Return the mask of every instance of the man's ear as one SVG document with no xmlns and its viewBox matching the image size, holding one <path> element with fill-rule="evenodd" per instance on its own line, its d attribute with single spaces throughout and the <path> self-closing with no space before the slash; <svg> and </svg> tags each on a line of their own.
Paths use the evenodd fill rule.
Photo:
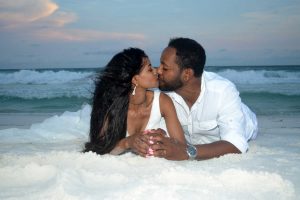
<svg viewBox="0 0 300 200">
<path fill-rule="evenodd" d="M 190 68 L 185 68 L 183 72 L 183 80 L 185 81 L 189 81 L 194 75 L 194 71 Z"/>
</svg>

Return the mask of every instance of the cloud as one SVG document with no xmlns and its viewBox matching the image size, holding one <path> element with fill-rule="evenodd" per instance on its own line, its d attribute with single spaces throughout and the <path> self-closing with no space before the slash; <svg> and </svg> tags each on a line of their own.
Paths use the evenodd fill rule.
<svg viewBox="0 0 300 200">
<path fill-rule="evenodd" d="M 76 41 L 89 41 L 110 40 L 134 40 L 141 41 L 145 39 L 145 37 L 143 34 L 135 33 L 129 33 L 109 32 L 105 32 L 94 30 L 69 29 L 65 30 L 66 29 L 46 29 L 35 33 L 37 37 L 38 37 L 44 40 L 49 40 Z"/>
<path fill-rule="evenodd" d="M 0 22 L 2 26 L 7 27 L 13 27 L 24 24 L 31 23 L 38 21 L 51 15 L 59 8 L 57 4 L 48 0 L 13 0 L 15 1 L 0 0 Z"/>
<path fill-rule="evenodd" d="M 272 27 L 277 30 L 280 31 L 284 30 L 286 28 L 291 28 L 295 30 L 296 28 L 299 32 L 300 22 L 300 16 L 299 11 L 300 7 L 299 5 L 295 5 L 293 6 L 289 6 L 281 7 L 276 9 L 270 10 L 261 11 L 249 12 L 242 14 L 242 18 L 243 17 L 250 21 L 248 22 L 255 24 L 262 25 L 264 25 L 260 27 L 268 28 L 268 29 Z"/>
<path fill-rule="evenodd" d="M 238 43 L 243 44 L 246 48 L 250 48 L 254 49 L 258 47 L 263 48 L 270 48 L 274 49 L 279 48 L 289 48 L 294 49 L 299 47 L 300 41 L 300 16 L 299 12 L 300 6 L 296 5 L 291 6 L 273 7 L 269 9 L 262 10 L 250 12 L 245 13 L 241 15 L 243 18 L 243 23 L 239 27 L 240 30 L 238 35 L 233 39 L 239 39 Z"/>
<path fill-rule="evenodd" d="M 68 12 L 58 11 L 52 15 L 48 17 L 41 20 L 40 23 L 41 24 L 47 24 L 49 26 L 58 27 L 62 27 L 69 23 L 75 22 L 77 19 L 77 18 L 76 14 Z"/>
<path fill-rule="evenodd" d="M 228 50 L 224 48 L 221 49 L 219 49 L 218 52 L 226 52 Z"/>
<path fill-rule="evenodd" d="M 277 14 L 275 13 L 258 12 L 257 12 L 249 12 L 242 14 L 242 16 L 251 20 L 258 21 L 266 21 L 273 20 L 276 16 L 277 18 Z"/>
<path fill-rule="evenodd" d="M 118 53 L 114 50 L 115 51 L 111 50 L 101 50 L 97 51 L 85 52 L 83 54 L 87 56 L 91 56 L 106 55 L 112 55 L 116 53 Z"/>
<path fill-rule="evenodd" d="M 67 24 L 77 21 L 77 16 L 75 13 L 62 11 L 59 9 L 59 5 L 50 0 L 16 0 L 12 1 L 4 0 L 0 0 L 0 28 L 12 33 L 22 33 L 22 35 L 27 35 L 27 39 L 29 37 L 46 41 L 90 41 L 113 40 L 127 40 L 142 41 L 146 38 L 144 35 L 137 33 L 108 32 L 96 30 L 91 30 L 71 29 L 66 27 Z"/>
</svg>

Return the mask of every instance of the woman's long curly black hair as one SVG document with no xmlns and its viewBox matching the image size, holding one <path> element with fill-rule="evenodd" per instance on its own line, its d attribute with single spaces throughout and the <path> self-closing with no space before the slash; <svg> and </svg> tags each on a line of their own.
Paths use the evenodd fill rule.
<svg viewBox="0 0 300 200">
<path fill-rule="evenodd" d="M 126 137 L 127 123 L 127 116 L 129 101 L 129 96 L 131 93 L 133 88 L 132 81 L 133 76 L 139 73 L 141 70 L 144 58 L 148 57 L 143 50 L 136 48 L 129 48 L 115 55 L 106 66 L 103 72 L 99 74 L 95 82 L 95 89 L 93 99 L 93 103 L 90 124 L 90 131 L 89 136 L 90 141 L 85 144 L 84 152 L 92 151 L 102 155 L 110 152 L 120 140 Z"/>
</svg>

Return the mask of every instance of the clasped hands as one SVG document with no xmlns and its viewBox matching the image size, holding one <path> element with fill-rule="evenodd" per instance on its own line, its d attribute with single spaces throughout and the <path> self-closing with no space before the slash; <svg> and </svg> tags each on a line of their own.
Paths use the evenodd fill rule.
<svg viewBox="0 0 300 200">
<path fill-rule="evenodd" d="M 141 156 L 146 157 L 159 157 L 164 158 L 170 160 L 187 160 L 188 156 L 186 152 L 186 144 L 183 144 L 172 138 L 167 137 L 165 131 L 161 129 L 154 129 L 150 130 L 147 130 L 140 134 L 137 134 L 133 135 L 131 139 L 130 146 L 133 151 Z"/>
</svg>

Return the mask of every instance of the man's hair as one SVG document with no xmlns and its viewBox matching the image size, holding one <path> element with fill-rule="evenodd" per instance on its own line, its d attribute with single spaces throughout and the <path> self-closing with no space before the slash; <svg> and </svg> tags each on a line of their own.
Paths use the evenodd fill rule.
<svg viewBox="0 0 300 200">
<path fill-rule="evenodd" d="M 171 38 L 169 42 L 168 47 L 171 47 L 176 49 L 176 54 L 177 58 L 176 61 L 180 68 L 182 69 L 189 68 L 193 69 L 195 76 L 195 77 L 199 77 L 202 75 L 206 59 L 206 56 L 204 48 L 197 42 L 194 40 L 187 38 Z"/>
</svg>

